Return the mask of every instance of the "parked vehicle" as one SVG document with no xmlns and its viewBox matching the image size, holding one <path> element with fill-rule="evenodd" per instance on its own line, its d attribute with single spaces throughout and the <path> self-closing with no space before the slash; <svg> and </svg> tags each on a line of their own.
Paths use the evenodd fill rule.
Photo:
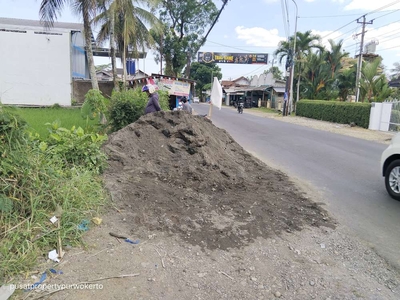
<svg viewBox="0 0 400 300">
<path fill-rule="evenodd" d="M 392 198 L 396 200 L 400 201 L 400 133 L 397 133 L 392 139 L 391 143 L 383 152 L 381 156 L 381 172 L 385 179 L 385 186 L 387 191 Z"/>
<path fill-rule="evenodd" d="M 199 97 L 194 97 L 193 99 L 193 103 L 199 103 L 200 101 Z"/>
</svg>

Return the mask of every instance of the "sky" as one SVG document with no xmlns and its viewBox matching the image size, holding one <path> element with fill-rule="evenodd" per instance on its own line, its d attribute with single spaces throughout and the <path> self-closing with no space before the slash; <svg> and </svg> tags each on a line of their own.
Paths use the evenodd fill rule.
<svg viewBox="0 0 400 300">
<path fill-rule="evenodd" d="M 280 67 L 283 71 L 284 61 L 280 66 L 279 59 L 273 57 L 273 53 L 278 47 L 280 41 L 287 40 L 288 36 L 294 35 L 297 24 L 297 31 L 304 32 L 308 30 L 321 36 L 323 45 L 329 46 L 328 40 L 332 39 L 336 42 L 343 40 L 345 49 L 353 58 L 360 48 L 362 21 L 364 14 L 366 22 L 371 23 L 366 25 L 365 43 L 376 43 L 376 54 L 383 56 L 383 62 L 389 74 L 395 62 L 400 62 L 400 1 L 386 0 L 249 0 L 229 0 L 229 1 L 218 22 L 209 36 L 207 41 L 200 51 L 205 52 L 244 53 L 269 53 L 269 64 L 261 65 L 219 64 L 223 75 L 223 79 L 232 80 L 243 76 L 248 77 L 261 74 L 273 65 Z M 38 20 L 41 0 L 0 0 L 0 17 Z M 146 73 L 160 73 L 160 65 L 154 62 L 154 57 L 150 49 L 146 59 L 139 60 L 139 68 Z M 64 22 L 81 22 L 81 17 L 73 15 L 67 6 L 57 20 Z M 110 58 L 95 58 L 95 64 L 110 64 Z M 213 0 L 219 9 L 222 4 L 222 0 Z"/>
</svg>

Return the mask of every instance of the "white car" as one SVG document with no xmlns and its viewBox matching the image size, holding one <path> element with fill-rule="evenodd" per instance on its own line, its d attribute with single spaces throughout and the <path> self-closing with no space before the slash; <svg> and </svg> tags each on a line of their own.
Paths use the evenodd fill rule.
<svg viewBox="0 0 400 300">
<path fill-rule="evenodd" d="M 193 99 L 193 103 L 199 103 L 200 102 L 199 97 L 194 97 Z"/>
<path fill-rule="evenodd" d="M 389 194 L 392 198 L 400 201 L 400 132 L 392 138 L 391 144 L 383 151 L 381 158 L 381 170 L 382 174 L 385 178 L 385 183 L 386 189 Z"/>
</svg>

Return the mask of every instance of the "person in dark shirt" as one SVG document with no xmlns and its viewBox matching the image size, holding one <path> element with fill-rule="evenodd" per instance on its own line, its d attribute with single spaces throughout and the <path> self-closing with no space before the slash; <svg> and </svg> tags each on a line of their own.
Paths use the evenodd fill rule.
<svg viewBox="0 0 400 300">
<path fill-rule="evenodd" d="M 148 102 L 145 109 L 145 114 L 151 113 L 154 112 L 162 110 L 159 104 L 159 96 L 155 89 L 153 85 L 146 85 L 142 87 L 142 92 L 146 92 L 149 98 Z"/>
<path fill-rule="evenodd" d="M 182 110 L 184 111 L 188 111 L 191 115 L 192 113 L 192 108 L 186 97 L 184 95 L 184 98 L 183 96 L 181 100 L 182 104 Z"/>
</svg>

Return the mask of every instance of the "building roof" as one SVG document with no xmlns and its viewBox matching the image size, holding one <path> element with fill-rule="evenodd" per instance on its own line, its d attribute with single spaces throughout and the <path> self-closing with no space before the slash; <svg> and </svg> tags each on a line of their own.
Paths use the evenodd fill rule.
<svg viewBox="0 0 400 300">
<path fill-rule="evenodd" d="M 36 27 L 44 29 L 46 25 L 42 22 L 38 20 L 19 19 L 11 18 L 0 18 L 0 23 L 0 27 L 2 27 L 1 25 L 7 25 L 15 27 L 25 28 L 30 27 Z M 81 23 L 74 23 L 58 22 L 54 22 L 54 23 L 52 27 L 54 28 L 72 30 L 82 31 L 83 29 L 83 24 Z"/>
</svg>

